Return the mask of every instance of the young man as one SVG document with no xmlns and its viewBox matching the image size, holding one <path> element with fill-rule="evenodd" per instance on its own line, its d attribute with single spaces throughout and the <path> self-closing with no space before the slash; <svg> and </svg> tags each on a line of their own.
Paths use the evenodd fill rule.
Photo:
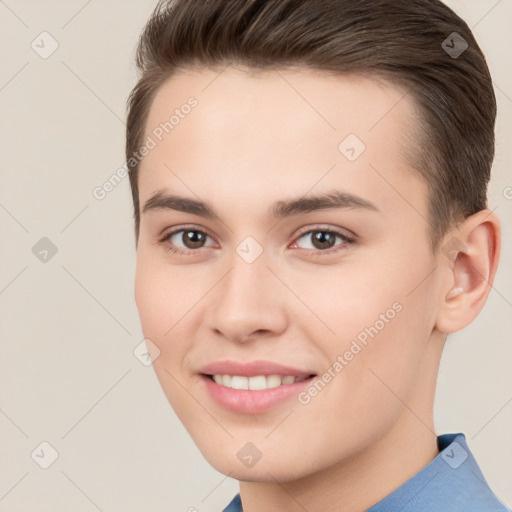
<svg viewBox="0 0 512 512">
<path fill-rule="evenodd" d="M 262 512 L 287 511 L 502 511 L 506 509 L 489 488 L 461 433 L 437 435 L 433 422 L 433 403 L 438 367 L 446 337 L 470 324 L 484 306 L 497 268 L 500 246 L 499 219 L 487 208 L 486 193 L 494 151 L 495 98 L 486 62 L 467 24 L 438 0 L 176 0 L 160 3 L 141 37 L 137 60 L 141 76 L 129 100 L 126 150 L 134 201 L 137 251 L 136 302 L 154 367 L 169 402 L 210 464 L 221 472 L 240 481 L 240 492 L 224 511 Z"/>
</svg>

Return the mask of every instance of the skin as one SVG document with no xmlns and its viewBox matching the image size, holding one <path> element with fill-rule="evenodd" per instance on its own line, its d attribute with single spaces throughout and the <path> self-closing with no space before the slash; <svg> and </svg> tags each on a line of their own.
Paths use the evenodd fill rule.
<svg viewBox="0 0 512 512">
<path fill-rule="evenodd" d="M 209 463 L 221 472 L 239 480 L 244 512 L 314 510 L 356 512 L 370 507 L 413 476 L 438 455 L 433 416 L 436 377 L 446 334 L 466 327 L 483 307 L 496 271 L 500 236 L 498 219 L 488 209 L 471 216 L 446 235 L 445 243 L 454 237 L 459 241 L 450 259 L 443 250 L 432 254 L 428 236 L 427 186 L 404 156 L 415 120 L 413 100 L 396 86 L 358 76 L 328 76 L 317 71 L 284 69 L 257 73 L 231 65 L 222 72 L 201 68 L 179 72 L 162 86 L 151 105 L 145 136 L 194 95 L 199 104 L 141 161 L 138 192 L 142 207 L 156 190 L 210 202 L 221 221 L 165 208 L 142 213 L 137 249 L 135 297 L 144 333 L 161 351 L 153 366 L 169 402 Z M 261 414 L 240 414 L 223 409 L 207 395 L 197 372 L 207 362 L 229 359 L 236 361 L 268 360 L 322 374 L 349 348 L 352 340 L 398 301 L 403 308 L 306 406 L 293 398 Z M 277 222 L 267 215 L 273 202 L 318 194 L 333 189 L 343 190 L 373 203 L 379 211 L 358 208 L 330 208 L 295 215 Z M 355 244 L 336 237 L 333 253 L 316 255 L 310 232 L 319 226 L 355 235 Z M 162 243 L 161 236 L 192 225 L 210 235 L 198 250 L 179 234 Z M 366 144 L 366 150 L 351 163 L 337 147 L 352 132 Z M 250 265 L 235 252 L 239 242 L 251 235 L 264 251 Z M 263 457 L 249 469 L 236 456 L 247 442 L 254 443 Z M 173 245 L 187 254 L 175 254 L 168 249 Z"/>
</svg>

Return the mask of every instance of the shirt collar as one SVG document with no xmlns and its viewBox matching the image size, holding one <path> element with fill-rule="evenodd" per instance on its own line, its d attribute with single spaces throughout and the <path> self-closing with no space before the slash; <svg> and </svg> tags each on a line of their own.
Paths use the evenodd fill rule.
<svg viewBox="0 0 512 512">
<path fill-rule="evenodd" d="M 483 510 L 494 511 L 507 511 L 508 509 L 498 500 L 489 487 L 476 461 L 467 444 L 464 433 L 451 433 L 438 436 L 437 441 L 439 453 L 431 462 L 401 486 L 370 508 L 365 512 L 387 512 L 391 511 L 410 512 L 425 512 L 433 510 L 439 511 L 466 512 Z M 408 449 L 405 445 L 402 449 Z"/>
</svg>

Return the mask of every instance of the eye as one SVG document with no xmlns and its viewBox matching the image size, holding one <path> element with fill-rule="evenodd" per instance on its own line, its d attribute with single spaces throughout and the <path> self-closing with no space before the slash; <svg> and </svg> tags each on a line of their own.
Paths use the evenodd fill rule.
<svg viewBox="0 0 512 512">
<path fill-rule="evenodd" d="M 167 249 L 178 254 L 192 254 L 203 247 L 206 247 L 207 240 L 210 239 L 209 235 L 203 231 L 195 228 L 196 227 L 187 227 L 189 228 L 184 228 L 167 233 L 160 241 L 160 243 L 168 244 Z"/>
<path fill-rule="evenodd" d="M 348 245 L 355 243 L 355 237 L 351 236 L 340 231 L 329 228 L 325 228 L 317 227 L 317 228 L 306 231 L 296 239 L 294 246 L 297 246 L 302 249 L 314 250 L 314 254 L 322 254 L 334 252 Z M 301 246 L 300 240 L 304 241 Z"/>
<path fill-rule="evenodd" d="M 297 238 L 292 247 L 297 247 L 306 250 L 312 255 L 323 255 L 341 250 L 347 246 L 356 242 L 355 236 L 349 235 L 343 232 L 331 228 L 317 227 L 304 232 Z M 159 242 L 164 245 L 167 250 L 180 255 L 193 255 L 199 253 L 201 248 L 215 246 L 210 236 L 204 231 L 193 226 L 183 228 L 176 229 L 164 235 Z"/>
</svg>

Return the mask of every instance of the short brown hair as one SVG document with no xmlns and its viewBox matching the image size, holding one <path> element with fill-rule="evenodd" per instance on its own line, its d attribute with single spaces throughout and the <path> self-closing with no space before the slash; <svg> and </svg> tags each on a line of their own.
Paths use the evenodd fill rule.
<svg viewBox="0 0 512 512">
<path fill-rule="evenodd" d="M 429 235 L 434 252 L 442 238 L 454 223 L 487 207 L 487 186 L 494 154 L 494 128 L 496 113 L 496 101 L 489 71 L 484 56 L 467 24 L 440 0 L 163 0 L 158 3 L 141 36 L 136 59 L 140 77 L 129 98 L 126 137 L 126 153 L 134 206 L 135 232 L 138 241 L 140 222 L 138 182 L 138 162 L 131 157 L 143 143 L 146 122 L 153 98 L 162 84 L 177 71 L 194 66 L 217 67 L 231 63 L 261 70 L 289 66 L 329 71 L 342 75 L 347 73 L 381 77 L 407 88 L 415 101 L 420 118 L 414 168 L 422 175 L 429 187 Z"/>
</svg>

